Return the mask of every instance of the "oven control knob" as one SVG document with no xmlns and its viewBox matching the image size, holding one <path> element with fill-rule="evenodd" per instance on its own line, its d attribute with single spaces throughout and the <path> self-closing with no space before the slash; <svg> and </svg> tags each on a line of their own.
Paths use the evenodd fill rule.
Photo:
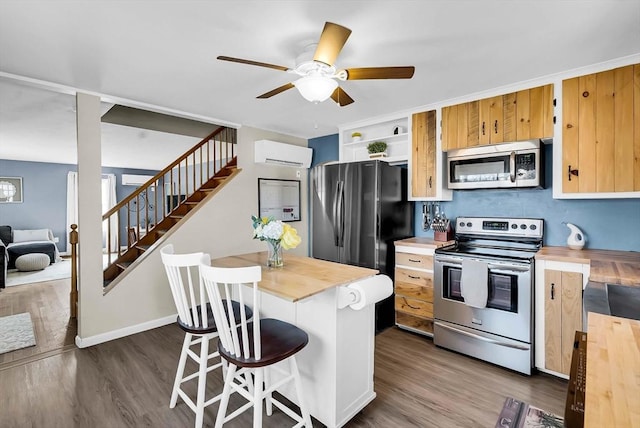
<svg viewBox="0 0 640 428">
<path fill-rule="evenodd" d="M 537 228 L 538 227 L 534 224 L 532 224 L 528 227 L 532 230 L 536 230 Z"/>
<path fill-rule="evenodd" d="M 524 230 L 525 229 L 528 227 L 524 224 L 522 224 L 521 223 L 520 228 Z"/>
<path fill-rule="evenodd" d="M 514 223 L 514 224 L 511 225 L 512 230 L 513 229 L 517 229 L 518 227 L 518 225 Z"/>
<path fill-rule="evenodd" d="M 466 226 L 469 227 L 473 226 L 472 225 L 472 223 L 471 222 L 467 222 Z"/>
<path fill-rule="evenodd" d="M 465 223 L 464 222 L 460 222 L 459 225 L 460 227 L 464 227 L 465 225 Z"/>
</svg>

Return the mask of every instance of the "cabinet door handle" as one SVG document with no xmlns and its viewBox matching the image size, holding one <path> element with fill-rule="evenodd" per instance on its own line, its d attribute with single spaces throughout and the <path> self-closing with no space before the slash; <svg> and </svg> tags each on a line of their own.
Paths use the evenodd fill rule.
<svg viewBox="0 0 640 428">
<path fill-rule="evenodd" d="M 432 186 L 432 176 L 430 176 L 429 179 L 429 187 L 431 190 Z"/>
<path fill-rule="evenodd" d="M 555 298 L 555 284 L 552 283 L 551 286 L 551 291 L 550 289 L 551 293 L 551 300 L 554 300 Z"/>
<path fill-rule="evenodd" d="M 568 165 L 568 181 L 571 181 L 571 176 L 573 175 L 577 177 L 579 176 L 579 170 L 577 169 L 571 169 L 571 165 Z"/>
<path fill-rule="evenodd" d="M 407 306 L 411 308 L 416 310 L 420 310 L 421 309 L 420 307 L 416 307 L 412 306 L 407 302 L 406 298 L 403 297 L 404 302 L 406 305 Z"/>
<path fill-rule="evenodd" d="M 494 133 L 497 134 L 498 132 L 498 123 L 497 118 L 494 123 Z"/>
<path fill-rule="evenodd" d="M 406 275 L 410 278 L 413 279 L 422 279 L 418 276 Z"/>
<path fill-rule="evenodd" d="M 412 259 L 409 258 L 408 261 L 411 262 L 416 263 L 420 263 L 420 260 Z"/>
<path fill-rule="evenodd" d="M 483 120 L 482 125 L 482 134 L 484 137 L 485 133 L 485 123 Z"/>
</svg>

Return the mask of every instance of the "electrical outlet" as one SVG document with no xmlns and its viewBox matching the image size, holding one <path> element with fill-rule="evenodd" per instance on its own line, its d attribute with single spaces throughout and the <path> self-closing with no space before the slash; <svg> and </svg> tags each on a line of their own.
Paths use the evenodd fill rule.
<svg viewBox="0 0 640 428">
<path fill-rule="evenodd" d="M 59 243 L 59 237 L 54 237 L 54 243 Z"/>
</svg>

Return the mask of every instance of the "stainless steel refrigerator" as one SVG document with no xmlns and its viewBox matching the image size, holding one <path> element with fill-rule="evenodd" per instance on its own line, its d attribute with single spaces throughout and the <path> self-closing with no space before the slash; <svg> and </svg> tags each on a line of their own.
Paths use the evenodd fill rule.
<svg viewBox="0 0 640 428">
<path fill-rule="evenodd" d="M 383 161 L 373 160 L 363 162 L 323 164 L 315 167 L 311 170 L 311 228 L 312 232 L 311 255 L 315 258 L 377 269 L 393 278 L 394 262 L 394 249 L 393 244 L 395 240 L 413 236 L 413 203 L 407 200 L 407 169 L 397 166 L 392 166 Z M 394 324 L 394 298 L 392 296 L 376 305 L 376 330 L 380 331 Z"/>
</svg>

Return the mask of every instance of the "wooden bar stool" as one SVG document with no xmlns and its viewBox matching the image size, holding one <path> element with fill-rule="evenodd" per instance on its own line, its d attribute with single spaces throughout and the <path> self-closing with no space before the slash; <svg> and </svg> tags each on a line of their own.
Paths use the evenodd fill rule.
<svg viewBox="0 0 640 428">
<path fill-rule="evenodd" d="M 218 333 L 211 308 L 208 302 L 206 290 L 199 277 L 198 268 L 203 256 L 202 252 L 186 254 L 174 254 L 174 246 L 170 244 L 161 249 L 161 257 L 168 277 L 169 283 L 178 313 L 177 323 L 181 329 L 185 331 L 185 336 L 170 401 L 170 408 L 174 408 L 179 396 L 196 413 L 195 427 L 200 428 L 203 423 L 204 408 L 220 399 L 221 395 L 205 400 L 206 379 L 207 373 L 223 366 L 222 359 L 210 366 L 208 361 L 221 357 L 218 351 L 209 354 L 209 341 L 217 337 Z M 181 387 L 183 383 L 197 378 L 198 382 L 196 402 L 192 400 Z M 241 312 L 238 302 L 232 302 L 232 318 L 240 320 L 240 311 L 245 317 L 252 318 L 252 312 L 250 308 L 243 307 Z M 198 371 L 188 376 L 184 376 L 187 357 L 192 358 L 199 366 Z M 191 346 L 200 344 L 200 353 L 193 352 Z"/>
<path fill-rule="evenodd" d="M 253 407 L 253 428 L 262 427 L 262 402 L 266 401 L 267 414 L 271 416 L 273 404 L 297 422 L 296 427 L 312 428 L 311 418 L 303 398 L 301 380 L 296 361 L 295 354 L 304 348 L 308 342 L 308 334 L 294 325 L 275 319 L 259 319 L 259 296 L 258 283 L 261 279 L 261 266 L 256 266 L 237 268 L 210 267 L 210 257 L 204 254 L 200 268 L 200 275 L 209 295 L 211 305 L 219 334 L 218 350 L 223 359 L 228 362 L 228 369 L 217 416 L 215 427 L 220 428 L 226 422 L 234 418 L 249 408 Z M 279 401 L 272 397 L 272 392 L 290 381 L 294 381 L 301 416 Z M 243 311 L 244 299 L 241 285 L 252 286 L 251 297 L 254 318 L 251 323 Z M 230 395 L 235 392 L 243 396 L 248 402 L 230 414 L 226 415 Z M 231 295 L 239 301 L 241 310 L 239 323 L 229 316 L 229 309 L 232 304 Z M 277 370 L 285 376 L 270 385 L 270 370 Z M 254 375 L 253 391 L 247 389 L 245 378 L 248 372 Z M 285 371 L 273 365 L 288 359 L 289 370 Z"/>
</svg>

